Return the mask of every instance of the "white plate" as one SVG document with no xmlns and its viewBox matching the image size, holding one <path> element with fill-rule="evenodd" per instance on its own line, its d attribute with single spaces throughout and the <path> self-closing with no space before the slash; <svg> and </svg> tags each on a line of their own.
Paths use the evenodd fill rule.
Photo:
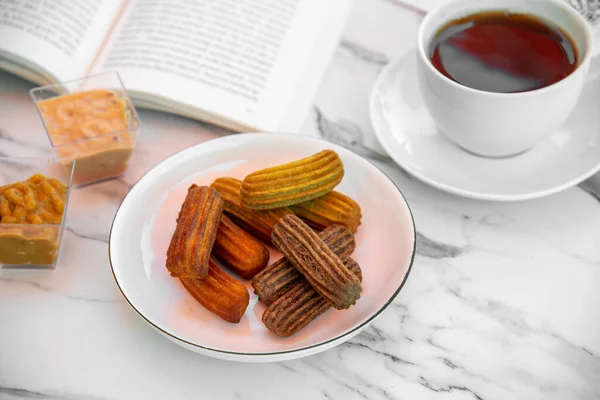
<svg viewBox="0 0 600 400">
<path fill-rule="evenodd" d="M 484 158 L 469 153 L 456 146 L 437 130 L 433 120 L 423 103 L 417 80 L 416 67 L 416 53 L 414 49 L 390 63 L 383 69 L 372 90 L 370 102 L 370 115 L 373 128 L 381 144 L 394 161 L 407 171 L 423 181 L 442 190 L 462 196 L 480 199 L 502 201 L 512 201 L 536 198 L 558 192 L 578 183 L 600 170 L 600 113 L 598 109 L 600 102 L 600 78 L 588 83 L 574 112 L 565 125 L 531 150 L 523 154 L 509 158 L 499 159 Z"/>
<path fill-rule="evenodd" d="M 339 344 L 360 332 L 395 299 L 407 278 L 415 253 L 415 231 L 411 212 L 402 194 L 383 173 L 363 158 L 343 148 L 321 140 L 293 135 L 260 133 L 233 135 L 205 142 L 178 153 L 162 162 L 145 175 L 126 196 L 115 216 L 109 242 L 109 257 L 116 282 L 127 301 L 143 319 L 167 338 L 191 350 L 214 357 L 240 361 L 275 361 L 297 358 L 317 353 Z M 227 176 L 242 178 L 251 171 L 311 155 L 323 149 L 333 149 L 341 156 L 345 167 L 345 177 L 336 190 L 353 197 L 362 207 L 363 219 L 356 236 L 357 247 L 353 256 L 361 266 L 363 273 L 363 291 L 356 305 L 345 311 L 329 310 L 291 338 L 278 338 L 266 330 L 260 319 L 264 308 L 246 282 L 251 294 L 250 305 L 239 324 L 231 324 L 208 312 L 189 295 L 177 279 L 170 277 L 165 267 L 165 253 L 175 226 L 175 220 L 190 183 L 209 185 L 216 177 Z"/>
</svg>

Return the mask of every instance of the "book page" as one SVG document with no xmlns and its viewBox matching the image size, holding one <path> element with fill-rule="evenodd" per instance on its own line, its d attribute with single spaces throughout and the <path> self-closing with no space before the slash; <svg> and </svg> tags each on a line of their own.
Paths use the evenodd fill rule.
<svg viewBox="0 0 600 400">
<path fill-rule="evenodd" d="M 182 0 L 176 2 L 166 0 L 130 0 L 113 37 L 97 65 L 97 71 L 118 70 L 127 88 L 135 94 L 149 94 L 210 113 L 221 119 L 233 120 L 248 128 L 276 130 L 297 93 L 306 82 L 301 81 L 313 61 L 311 55 L 320 40 L 328 40 L 319 36 L 331 20 L 342 19 L 335 6 L 341 4 L 351 4 L 350 0 Z"/>
<path fill-rule="evenodd" d="M 0 0 L 0 57 L 4 59 L 4 63 L 13 61 L 13 65 L 23 66 L 31 64 L 40 66 L 45 72 L 45 80 L 58 80 L 63 81 L 83 77 L 104 40 L 122 5 L 121 0 Z M 23 71 L 20 75 L 31 77 L 31 71 Z"/>
<path fill-rule="evenodd" d="M 353 1 L 349 0 L 307 1 L 303 0 L 296 14 L 296 24 L 291 30 L 279 56 L 282 67 L 275 70 L 266 93 L 262 111 L 265 119 L 269 117 L 270 110 L 278 109 L 278 119 L 271 129 L 286 132 L 298 133 L 305 121 L 313 104 L 320 82 L 337 49 L 344 27 L 352 9 Z M 295 66 L 290 73 L 286 67 L 291 64 Z M 281 102 L 281 98 L 290 98 L 285 103 Z"/>
</svg>

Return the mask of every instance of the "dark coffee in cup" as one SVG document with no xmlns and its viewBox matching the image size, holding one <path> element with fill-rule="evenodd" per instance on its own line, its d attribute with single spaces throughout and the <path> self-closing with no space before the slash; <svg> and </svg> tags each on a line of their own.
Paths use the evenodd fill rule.
<svg viewBox="0 0 600 400">
<path fill-rule="evenodd" d="M 579 61 L 578 51 L 573 39 L 559 27 L 549 22 L 528 14 L 511 13 L 504 11 L 486 11 L 467 16 L 447 23 L 438 30 L 430 44 L 429 56 L 434 67 L 447 77 L 467 87 L 484 91 L 502 93 L 524 92 L 539 89 L 553 84 L 565 78 L 575 70 Z"/>
</svg>

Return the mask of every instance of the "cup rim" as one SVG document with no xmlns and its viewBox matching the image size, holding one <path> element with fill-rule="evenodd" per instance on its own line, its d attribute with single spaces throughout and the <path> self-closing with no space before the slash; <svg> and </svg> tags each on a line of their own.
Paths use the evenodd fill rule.
<svg viewBox="0 0 600 400">
<path fill-rule="evenodd" d="M 573 77 L 584 65 L 588 64 L 592 53 L 592 34 L 590 26 L 582 15 L 570 5 L 560 0 L 543 0 L 546 5 L 550 4 L 561 9 L 577 20 L 580 26 L 583 26 L 585 40 L 585 53 L 576 68 L 566 77 L 550 85 L 540 88 L 532 90 L 520 92 L 493 92 L 472 88 L 461 84 L 449 78 L 443 74 L 434 67 L 426 53 L 424 33 L 425 27 L 429 25 L 433 19 L 455 3 L 468 0 L 453 0 L 434 9 L 426 14 L 419 27 L 417 42 L 417 52 L 424 65 L 435 75 L 442 78 L 445 82 L 458 89 L 470 93 L 483 95 L 491 97 L 513 97 L 517 96 L 526 97 L 537 95 L 559 88 L 567 84 Z M 538 16 L 535 11 L 530 14 Z M 504 9 L 500 6 L 494 9 Z"/>
</svg>

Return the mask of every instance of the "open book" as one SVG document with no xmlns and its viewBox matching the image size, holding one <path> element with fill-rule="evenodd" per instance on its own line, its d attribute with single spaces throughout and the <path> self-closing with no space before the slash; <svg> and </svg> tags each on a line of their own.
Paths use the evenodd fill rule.
<svg viewBox="0 0 600 400">
<path fill-rule="evenodd" d="M 135 104 L 139 107 L 157 109 L 211 122 L 235 130 L 298 131 L 309 110 L 320 79 L 334 51 L 353 0 L 67 0 L 0 0 L 0 68 L 39 84 L 44 84 L 70 80 L 106 71 L 118 71 Z"/>
</svg>

